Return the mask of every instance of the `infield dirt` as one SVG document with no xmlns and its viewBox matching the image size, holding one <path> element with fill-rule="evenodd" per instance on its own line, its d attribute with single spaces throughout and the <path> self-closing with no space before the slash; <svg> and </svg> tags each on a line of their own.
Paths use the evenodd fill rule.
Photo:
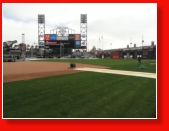
<svg viewBox="0 0 169 131">
<path fill-rule="evenodd" d="M 59 75 L 75 73 L 82 72 L 82 71 L 72 69 L 71 67 L 70 69 L 70 63 L 60 62 L 3 62 L 3 83 L 8 82 L 23 80 L 25 80 L 37 78 L 52 76 L 56 76 Z M 89 68 L 100 68 L 100 69 L 104 68 L 108 68 L 109 67 L 93 65 L 85 64 L 81 64 L 77 63 L 76 66 L 78 68 L 88 67 Z"/>
</svg>

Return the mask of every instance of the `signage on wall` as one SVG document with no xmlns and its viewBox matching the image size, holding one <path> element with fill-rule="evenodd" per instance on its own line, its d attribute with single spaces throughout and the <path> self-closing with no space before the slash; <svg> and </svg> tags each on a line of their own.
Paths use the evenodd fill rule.
<svg viewBox="0 0 169 131">
<path fill-rule="evenodd" d="M 49 45 L 57 44 L 57 42 L 54 42 L 46 41 L 45 44 L 51 44 Z"/>
<path fill-rule="evenodd" d="M 74 40 L 81 40 L 81 35 L 79 34 L 75 34 L 74 36 Z"/>
<path fill-rule="evenodd" d="M 39 42 L 39 45 L 44 45 L 44 42 Z"/>
<path fill-rule="evenodd" d="M 45 34 L 44 36 L 44 40 L 50 40 L 50 34 Z"/>
<path fill-rule="evenodd" d="M 79 47 L 80 45 L 80 41 L 75 41 L 76 47 Z"/>
<path fill-rule="evenodd" d="M 50 40 L 56 40 L 56 34 L 50 34 Z"/>
<path fill-rule="evenodd" d="M 68 40 L 68 36 L 57 36 L 57 38 L 55 39 L 60 40 Z"/>
<path fill-rule="evenodd" d="M 81 35 L 82 38 L 86 38 L 86 35 L 84 34 Z"/>
<path fill-rule="evenodd" d="M 81 46 L 86 46 L 86 41 L 81 41 Z"/>
<path fill-rule="evenodd" d="M 74 40 L 74 34 L 69 34 L 69 40 Z"/>
</svg>

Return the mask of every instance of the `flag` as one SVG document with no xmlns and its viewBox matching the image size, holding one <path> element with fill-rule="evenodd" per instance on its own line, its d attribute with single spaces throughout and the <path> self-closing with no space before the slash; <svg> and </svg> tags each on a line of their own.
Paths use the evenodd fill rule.
<svg viewBox="0 0 169 131">
<path fill-rule="evenodd" d="M 102 38 L 103 40 L 103 35 Z"/>
</svg>

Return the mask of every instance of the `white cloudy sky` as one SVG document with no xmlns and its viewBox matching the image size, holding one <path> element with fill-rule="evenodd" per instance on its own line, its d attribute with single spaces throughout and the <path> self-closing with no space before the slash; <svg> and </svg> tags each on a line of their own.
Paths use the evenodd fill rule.
<svg viewBox="0 0 169 131">
<path fill-rule="evenodd" d="M 19 45 L 22 41 L 22 33 L 26 34 L 25 35 L 25 43 L 28 44 L 33 45 L 34 42 L 38 44 L 38 25 L 37 21 L 38 17 L 38 14 L 45 14 L 45 23 L 46 21 L 45 30 L 45 34 L 50 34 L 50 30 L 55 29 L 60 26 L 67 27 L 75 30 L 75 33 L 80 33 L 80 14 L 87 14 L 87 25 L 88 49 L 91 49 L 94 45 L 96 48 L 100 48 L 107 49 L 111 48 L 113 49 L 122 48 L 126 48 L 131 42 L 132 37 L 132 43 L 137 46 L 141 46 L 142 36 L 143 34 L 144 45 L 150 45 L 152 40 L 157 44 L 157 3 L 90 3 L 83 4 L 77 3 L 60 3 L 38 4 L 40 3 L 32 4 L 18 4 L 7 4 L 3 4 L 2 12 L 3 16 L 3 20 L 2 27 L 3 27 L 2 34 L 3 41 L 12 40 L 17 40 Z M 99 42 L 99 37 L 103 36 L 102 42 Z M 112 44 L 110 47 L 110 42 Z"/>
</svg>

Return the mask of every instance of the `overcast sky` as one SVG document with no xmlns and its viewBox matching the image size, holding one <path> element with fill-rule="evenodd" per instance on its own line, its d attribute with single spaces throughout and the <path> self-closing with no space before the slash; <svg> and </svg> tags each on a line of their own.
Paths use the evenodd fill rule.
<svg viewBox="0 0 169 131">
<path fill-rule="evenodd" d="M 45 14 L 45 33 L 50 35 L 50 30 L 55 29 L 60 26 L 67 27 L 74 30 L 76 34 L 80 33 L 80 14 L 87 14 L 87 27 L 88 49 L 90 49 L 94 46 L 101 49 L 103 44 L 103 49 L 111 49 L 126 48 L 127 44 L 133 47 L 135 43 L 137 47 L 142 45 L 142 35 L 143 35 L 144 43 L 143 45 L 151 45 L 151 41 L 153 41 L 157 44 L 157 3 L 90 3 L 92 4 L 68 3 L 64 4 L 59 3 L 39 4 L 40 3 L 32 4 L 18 4 L 3 4 L 2 13 L 3 11 L 3 19 L 2 28 L 3 26 L 2 35 L 3 41 L 12 40 L 17 40 L 19 45 L 22 41 L 22 33 L 26 34 L 25 35 L 25 43 L 28 44 L 33 45 L 34 42 L 38 44 L 38 24 L 37 22 L 38 18 L 38 14 Z M 103 35 L 103 39 L 99 40 L 100 39 Z M 133 44 L 131 45 L 131 38 Z"/>
</svg>

